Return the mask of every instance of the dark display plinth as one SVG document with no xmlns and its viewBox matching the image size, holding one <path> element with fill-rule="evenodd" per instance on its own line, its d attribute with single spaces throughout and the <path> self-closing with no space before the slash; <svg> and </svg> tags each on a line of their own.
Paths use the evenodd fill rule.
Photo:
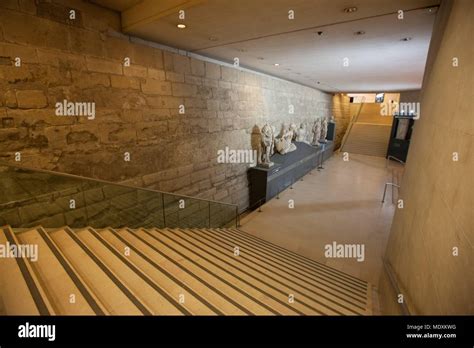
<svg viewBox="0 0 474 348">
<path fill-rule="evenodd" d="M 321 144 L 319 148 L 300 142 L 295 142 L 298 149 L 285 155 L 275 154 L 270 158 L 274 165 L 269 168 L 256 167 L 250 168 L 248 172 L 249 184 L 249 208 L 254 209 L 265 202 L 269 200 L 301 178 L 331 156 L 334 150 L 334 145 L 333 141 L 329 141 L 325 144 Z"/>
<path fill-rule="evenodd" d="M 408 152 L 412 133 L 415 120 L 414 116 L 395 115 L 393 119 L 390 138 L 387 150 L 386 159 L 389 155 L 395 157 L 405 162 L 407 157 Z"/>
</svg>

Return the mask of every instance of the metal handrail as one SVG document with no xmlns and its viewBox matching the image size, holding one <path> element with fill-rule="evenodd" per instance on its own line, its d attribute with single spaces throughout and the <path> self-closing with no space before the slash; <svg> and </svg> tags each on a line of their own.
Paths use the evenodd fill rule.
<svg viewBox="0 0 474 348">
<path fill-rule="evenodd" d="M 92 178 L 85 177 L 68 173 L 58 172 L 42 169 L 32 168 L 13 164 L 0 161 L 0 166 L 14 167 L 15 168 L 54 175 L 73 178 L 76 179 L 89 181 L 103 183 L 103 184 L 112 185 L 135 189 L 157 193 L 186 198 L 208 202 L 231 206 L 238 207 L 238 205 L 230 203 L 217 201 L 213 200 L 196 197 L 189 196 L 181 194 L 177 194 L 156 190 L 147 188 L 132 186 L 121 183 L 112 182 L 100 179 Z"/>
<path fill-rule="evenodd" d="M 385 199 L 387 187 L 388 186 L 396 187 L 396 188 L 400 189 L 400 185 L 398 185 L 394 183 L 388 182 L 389 183 L 385 183 L 383 196 L 382 201 L 383 204 L 385 201 Z"/>
<path fill-rule="evenodd" d="M 390 155 L 386 158 L 386 168 L 388 168 L 388 164 L 390 159 L 394 159 L 395 160 L 403 165 L 407 164 L 406 163 L 400 159 L 394 156 Z"/>
<path fill-rule="evenodd" d="M 210 224 L 211 216 L 210 207 L 211 203 L 234 207 L 236 212 L 235 222 L 237 227 L 239 226 L 238 205 L 230 203 L 206 199 L 171 193 L 139 187 L 132 186 L 121 183 L 116 183 L 103 180 L 90 178 L 72 174 L 51 171 L 49 170 L 32 168 L 4 162 L 5 161 L 0 161 L 0 167 L 8 167 L 28 171 L 35 173 L 42 173 L 54 176 L 66 177 L 80 181 L 81 189 L 83 189 L 84 180 L 85 181 L 100 183 L 105 185 L 121 187 L 129 189 L 151 192 L 157 194 L 161 194 L 163 210 L 163 223 L 166 224 L 164 197 L 166 195 L 174 197 L 190 199 L 208 203 L 209 207 L 209 222 Z M 36 201 L 43 196 L 51 195 L 51 192 L 37 195 L 28 192 L 30 196 Z M 0 203 L 0 206 L 5 206 L 14 202 L 4 202 L 6 203 Z M 15 202 L 24 202 L 30 200 L 32 198 L 27 198 Z"/>
<path fill-rule="evenodd" d="M 342 151 L 343 147 L 344 146 L 346 141 L 353 126 L 357 121 L 361 112 L 365 100 L 365 96 L 363 96 L 361 101 L 359 109 L 356 115 L 353 115 L 348 126 L 346 131 L 341 142 L 341 145 L 339 149 L 339 152 Z"/>
<path fill-rule="evenodd" d="M 390 262 L 387 259 L 383 258 L 383 264 L 393 290 L 394 290 L 397 295 L 402 294 L 397 278 L 395 274 L 392 269 Z M 403 315 L 411 315 L 410 311 L 405 301 L 405 295 L 402 303 L 401 303 L 397 301 L 397 302 L 400 306 Z"/>
</svg>

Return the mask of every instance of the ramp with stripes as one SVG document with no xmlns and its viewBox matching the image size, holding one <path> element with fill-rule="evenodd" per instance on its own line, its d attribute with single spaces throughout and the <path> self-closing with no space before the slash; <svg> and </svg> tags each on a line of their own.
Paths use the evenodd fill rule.
<svg viewBox="0 0 474 348">
<path fill-rule="evenodd" d="M 18 230 L 5 226 L 0 231 L 0 244 L 17 247 L 38 246 L 38 258 L 0 257 L 0 287 L 4 314 L 9 315 L 365 315 L 372 314 L 371 285 L 364 281 L 304 257 L 251 235 L 237 229 L 129 229 L 95 228 L 73 229 L 67 227 L 46 230 L 42 227 Z"/>
</svg>

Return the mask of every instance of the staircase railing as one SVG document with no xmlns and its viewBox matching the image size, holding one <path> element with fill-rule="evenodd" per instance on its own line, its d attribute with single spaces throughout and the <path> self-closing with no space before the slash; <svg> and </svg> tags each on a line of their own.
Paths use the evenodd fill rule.
<svg viewBox="0 0 474 348">
<path fill-rule="evenodd" d="M 392 202 L 393 204 L 394 190 L 395 188 L 399 190 L 400 188 L 399 181 L 401 180 L 397 180 L 398 184 L 396 183 L 395 182 L 395 176 L 393 168 L 392 169 L 392 182 L 389 182 L 385 183 L 383 196 L 382 201 L 382 203 L 384 203 L 386 194 L 387 186 L 391 186 L 392 188 Z M 405 162 L 395 156 L 389 155 L 386 159 L 386 166 L 387 170 L 389 167 L 389 163 L 390 159 L 392 159 L 398 162 L 403 166 L 405 165 Z"/>
<path fill-rule="evenodd" d="M 69 174 L 23 167 L 8 163 L 0 163 L 0 225 L 9 225 L 15 228 L 30 227 L 41 224 L 44 228 L 58 228 L 66 225 L 75 228 L 87 227 L 100 228 L 110 227 L 114 228 L 127 227 L 133 228 L 146 227 L 162 228 L 167 227 L 209 227 L 214 228 L 239 225 L 238 205 L 142 188 Z"/>
<path fill-rule="evenodd" d="M 347 128 L 345 133 L 341 142 L 341 145 L 339 149 L 339 153 L 343 148 L 345 144 L 353 126 L 357 121 L 361 112 L 365 100 L 365 96 L 363 96 L 361 100 L 360 106 L 358 112 L 354 115 L 352 117 Z"/>
</svg>

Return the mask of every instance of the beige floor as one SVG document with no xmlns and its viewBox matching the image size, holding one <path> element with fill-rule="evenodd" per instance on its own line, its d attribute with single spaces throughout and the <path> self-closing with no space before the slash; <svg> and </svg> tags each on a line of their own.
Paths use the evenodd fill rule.
<svg viewBox="0 0 474 348">
<path fill-rule="evenodd" d="M 336 154 L 324 164 L 325 169 L 319 172 L 315 170 L 296 183 L 293 187 L 280 194 L 280 199 L 273 199 L 262 206 L 262 212 L 254 211 L 243 219 L 241 229 L 252 234 L 372 283 L 376 287 L 382 267 L 382 260 L 389 233 L 395 207 L 391 202 L 391 193 L 385 204 L 380 203 L 385 182 L 391 181 L 391 172 L 385 168 L 385 158 L 351 154 L 348 161 L 343 161 L 342 154 Z M 340 244 L 365 244 L 365 260 L 359 263 L 355 259 L 339 258 L 328 259 L 324 255 L 324 246 L 334 241 Z M 287 207 L 290 199 L 294 200 L 294 210 Z"/>
</svg>

